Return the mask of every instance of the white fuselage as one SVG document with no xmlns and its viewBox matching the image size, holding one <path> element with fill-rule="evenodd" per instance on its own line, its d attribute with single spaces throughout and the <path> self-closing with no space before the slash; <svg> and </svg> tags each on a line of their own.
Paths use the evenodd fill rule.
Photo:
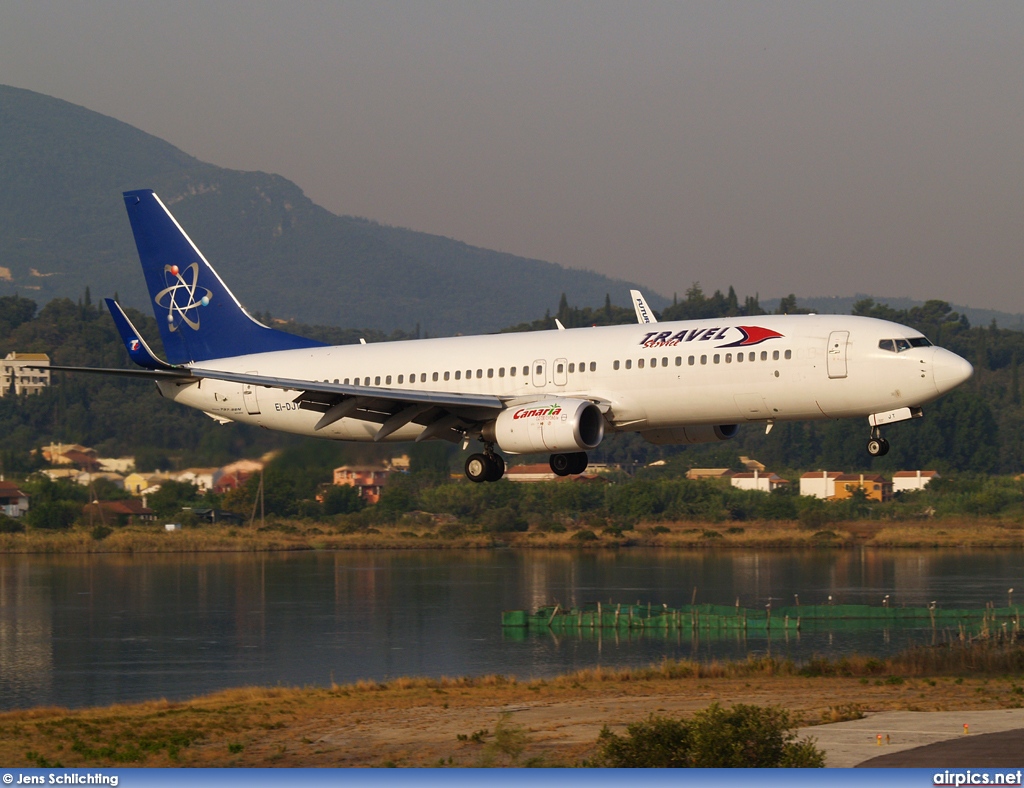
<svg viewBox="0 0 1024 788">
<path fill-rule="evenodd" d="M 969 377 L 971 365 L 950 351 L 924 344 L 919 331 L 890 322 L 854 316 L 795 315 L 727 318 L 339 346 L 255 354 L 203 362 L 204 367 L 283 378 L 359 384 L 380 388 L 496 395 L 515 404 L 551 397 L 589 399 L 601 404 L 610 429 L 643 432 L 695 425 L 854 417 L 925 405 Z M 293 401 L 298 392 L 207 379 L 186 384 L 160 381 L 163 395 L 219 418 L 300 434 L 347 440 L 372 440 L 380 424 L 347 417 L 314 432 L 320 413 L 299 408 Z M 395 442 L 414 439 L 424 428 L 412 422 L 387 437 Z M 897 352 L 879 345 L 899 339 L 918 342 Z"/>
</svg>

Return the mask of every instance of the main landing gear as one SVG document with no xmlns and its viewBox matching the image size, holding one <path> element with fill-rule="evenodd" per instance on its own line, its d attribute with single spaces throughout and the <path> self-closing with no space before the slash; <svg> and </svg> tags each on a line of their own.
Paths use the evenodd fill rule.
<svg viewBox="0 0 1024 788">
<path fill-rule="evenodd" d="M 465 466 L 465 473 L 468 479 L 476 483 L 498 481 L 505 474 L 505 464 L 503 458 L 494 452 L 493 445 L 487 444 L 484 453 L 477 453 L 470 456 L 467 460 Z"/>
<path fill-rule="evenodd" d="M 575 475 L 583 473 L 586 469 L 588 465 L 588 457 L 586 452 L 575 452 L 577 453 L 555 454 L 550 455 L 549 463 L 552 470 L 556 475 L 561 476 Z"/>
<path fill-rule="evenodd" d="M 867 452 L 873 457 L 883 456 L 887 454 L 890 447 L 888 441 L 881 436 L 880 429 L 877 427 L 872 427 L 869 441 L 867 443 Z"/>
</svg>

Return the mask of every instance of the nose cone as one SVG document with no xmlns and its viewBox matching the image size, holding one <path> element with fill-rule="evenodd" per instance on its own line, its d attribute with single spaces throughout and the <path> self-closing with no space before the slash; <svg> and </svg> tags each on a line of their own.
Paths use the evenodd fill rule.
<svg viewBox="0 0 1024 788">
<path fill-rule="evenodd" d="M 934 380 L 938 393 L 943 394 L 953 389 L 968 380 L 973 375 L 973 367 L 969 362 L 952 352 L 941 348 L 935 348 L 935 352 L 933 364 Z"/>
</svg>

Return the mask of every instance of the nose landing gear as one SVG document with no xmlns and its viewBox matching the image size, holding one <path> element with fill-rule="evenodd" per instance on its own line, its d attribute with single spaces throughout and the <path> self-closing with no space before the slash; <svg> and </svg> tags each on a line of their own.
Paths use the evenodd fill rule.
<svg viewBox="0 0 1024 788">
<path fill-rule="evenodd" d="M 873 457 L 883 456 L 887 454 L 890 447 L 888 441 L 882 437 L 879 428 L 876 426 L 871 429 L 870 439 L 867 443 L 867 452 Z"/>
</svg>

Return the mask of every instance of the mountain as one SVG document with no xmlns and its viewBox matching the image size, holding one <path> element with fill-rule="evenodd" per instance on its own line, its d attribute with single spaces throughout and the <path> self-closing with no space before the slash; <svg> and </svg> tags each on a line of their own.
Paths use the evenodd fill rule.
<svg viewBox="0 0 1024 788">
<path fill-rule="evenodd" d="M 153 188 L 248 309 L 304 322 L 389 330 L 422 327 L 433 335 L 493 331 L 555 309 L 563 291 L 571 303 L 597 305 L 609 294 L 615 302 L 627 304 L 630 284 L 593 273 L 479 248 L 447 238 L 333 214 L 309 200 L 297 185 L 278 175 L 230 170 L 204 163 L 164 141 L 120 121 L 58 99 L 14 87 L 0 86 L 0 295 L 19 294 L 44 303 L 57 296 L 80 297 L 88 285 L 94 297 L 118 293 L 124 303 L 150 310 L 120 192 L 138 188 Z M 668 301 L 649 291 L 651 306 L 663 307 Z"/>
<path fill-rule="evenodd" d="M 904 310 L 923 305 L 925 302 L 902 297 L 869 296 L 862 293 L 851 297 L 826 296 L 818 297 L 797 297 L 797 303 L 800 308 L 824 314 L 850 314 L 855 302 L 870 298 L 877 303 L 886 304 L 894 309 Z M 958 313 L 966 316 L 972 326 L 988 327 L 994 320 L 999 327 L 1019 331 L 1024 330 L 1024 313 L 1009 313 L 995 310 L 975 308 L 951 303 L 952 309 Z M 768 311 L 775 311 L 778 307 L 780 299 L 768 299 L 761 302 L 761 306 Z"/>
</svg>

